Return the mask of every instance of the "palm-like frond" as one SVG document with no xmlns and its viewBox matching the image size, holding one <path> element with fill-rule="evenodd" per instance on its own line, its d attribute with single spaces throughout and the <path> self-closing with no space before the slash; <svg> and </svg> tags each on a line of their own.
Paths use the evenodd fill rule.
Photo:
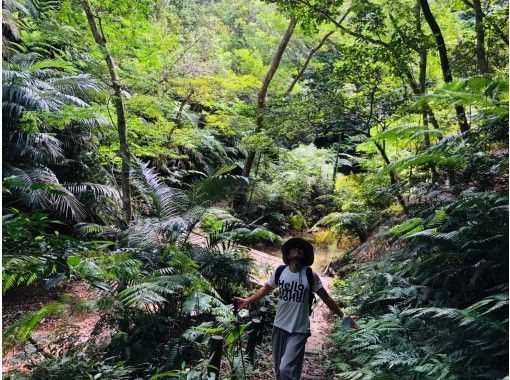
<svg viewBox="0 0 510 380">
<path fill-rule="evenodd" d="M 112 235 L 116 236 L 120 230 L 112 226 L 108 226 L 91 223 L 87 223 L 77 223 L 74 227 L 78 235 L 83 236 L 94 235 L 98 236 L 107 235 Z"/>
<path fill-rule="evenodd" d="M 239 244 L 254 243 L 260 241 L 277 242 L 281 243 L 283 240 L 280 236 L 262 227 L 254 227 L 246 226 L 241 220 L 234 218 L 229 214 L 225 212 L 222 212 L 223 220 L 219 221 L 215 227 L 209 229 L 206 240 L 207 240 L 207 248 L 210 250 L 216 250 L 219 246 L 223 252 Z M 206 212 L 209 213 L 210 209 Z M 208 218 L 203 219 L 207 220 Z"/>
<path fill-rule="evenodd" d="M 21 159 L 25 159 L 42 164 L 58 163 L 63 161 L 65 157 L 64 156 L 62 146 L 62 142 L 57 138 L 47 133 L 26 133 L 15 131 L 9 137 L 9 143 L 12 145 L 8 148 L 11 153 L 18 155 Z"/>
<path fill-rule="evenodd" d="M 187 198 L 182 190 L 170 187 L 166 185 L 153 169 L 149 167 L 149 163 L 144 163 L 137 159 L 136 164 L 132 170 L 133 185 L 137 188 L 139 193 L 146 196 L 146 198 L 153 207 L 156 215 L 161 218 L 165 217 L 169 218 L 177 215 L 185 210 L 187 203 Z"/>
<path fill-rule="evenodd" d="M 241 186 L 246 185 L 247 181 L 245 177 L 228 174 L 234 167 L 226 166 L 218 169 L 207 177 L 197 180 L 183 189 L 168 187 L 159 176 L 149 167 L 147 163 L 137 162 L 137 166 L 133 171 L 133 182 L 138 191 L 153 208 L 154 212 L 161 221 L 150 221 L 154 226 L 149 233 L 140 236 L 135 232 L 138 242 L 145 245 L 154 247 L 154 242 L 172 242 L 179 238 L 186 239 L 188 235 L 202 218 L 207 209 L 219 201 L 224 199 L 226 192 L 231 194 Z M 152 242 L 148 241 L 147 236 L 151 236 Z M 145 226 L 140 229 L 145 231 Z M 137 229 L 144 224 L 142 223 Z"/>
<path fill-rule="evenodd" d="M 181 130 L 177 136 L 173 136 L 173 142 L 184 155 L 187 156 L 192 163 L 194 168 L 201 168 L 208 170 L 219 165 L 225 165 L 231 162 L 224 144 L 221 143 L 210 131 L 201 129 Z"/>
<path fill-rule="evenodd" d="M 213 309 L 218 309 L 227 310 L 226 306 L 217 298 L 207 294 L 200 292 L 193 292 L 186 300 L 183 305 L 183 312 L 192 314 L 199 314 L 210 311 Z"/>
<path fill-rule="evenodd" d="M 51 275 L 54 271 L 49 262 L 47 257 L 21 256 L 10 257 L 4 254 L 2 277 L 2 292 L 4 293 L 14 287 L 22 285 L 30 285 L 45 278 L 46 276 Z"/>
<path fill-rule="evenodd" d="M 143 257 L 138 257 L 150 267 L 156 268 L 161 259 L 161 253 L 165 245 L 175 242 L 186 228 L 187 224 L 182 218 L 177 217 L 167 220 L 162 220 L 151 218 L 140 219 L 133 223 L 125 230 L 120 233 L 117 237 L 117 242 L 118 246 L 123 247 L 136 248 L 139 252 L 143 253 Z"/>
<path fill-rule="evenodd" d="M 194 282 L 194 275 L 186 274 L 161 274 L 161 269 L 142 279 L 139 283 L 130 285 L 129 287 L 118 294 L 118 299 L 125 305 L 129 307 L 159 306 L 167 301 L 168 297 L 177 293 L 183 289 L 192 287 Z"/>
<path fill-rule="evenodd" d="M 143 282 L 143 283 L 131 286 L 119 293 L 118 298 L 123 304 L 129 307 L 141 307 L 150 305 L 154 305 L 158 306 L 162 304 L 167 300 L 166 296 L 176 293 L 173 289 L 150 282 Z"/>
<path fill-rule="evenodd" d="M 249 179 L 243 176 L 229 174 L 237 165 L 227 165 L 217 169 L 204 178 L 193 182 L 185 191 L 190 203 L 210 206 L 216 202 L 224 198 L 225 194 L 233 194 L 233 192 L 249 184 Z"/>
<path fill-rule="evenodd" d="M 23 112 L 28 111 L 57 111 L 64 105 L 73 104 L 80 107 L 88 106 L 86 102 L 89 93 L 99 91 L 101 87 L 98 81 L 88 74 L 68 75 L 71 68 L 69 64 L 60 60 L 43 60 L 37 54 L 16 54 L 4 63 L 5 70 L 3 74 L 3 98 L 2 105 L 4 123 L 11 127 L 17 123 Z"/>
<path fill-rule="evenodd" d="M 87 182 L 80 183 L 64 183 L 64 186 L 72 193 L 78 196 L 80 195 L 89 194 L 96 198 L 105 197 L 112 198 L 120 204 L 121 202 L 121 198 L 119 190 L 116 188 L 111 186 L 93 183 Z"/>
<path fill-rule="evenodd" d="M 446 247 L 454 249 L 460 249 L 466 245 L 470 243 L 469 238 L 471 231 L 470 227 L 465 226 L 457 230 L 449 232 L 440 232 L 433 230 L 427 230 L 415 233 L 409 236 L 408 235 L 408 239 L 422 239 L 429 243 L 432 241 L 434 241 Z"/>
<path fill-rule="evenodd" d="M 8 166 L 3 174 L 14 176 L 17 181 L 10 186 L 10 190 L 18 196 L 21 202 L 32 209 L 39 208 L 49 210 L 53 210 L 64 217 L 79 221 L 83 220 L 86 214 L 86 211 L 82 203 L 68 190 L 61 184 L 55 174 L 49 169 L 43 166 L 34 168 L 22 169 Z"/>
<path fill-rule="evenodd" d="M 33 331 L 44 318 L 52 314 L 60 314 L 64 312 L 68 309 L 68 305 L 61 303 L 50 303 L 37 311 L 24 317 L 7 328 L 2 332 L 3 340 L 3 351 L 5 352 L 17 344 L 24 343 L 31 335 Z"/>
<path fill-rule="evenodd" d="M 320 226 L 331 226 L 335 230 L 340 233 L 345 230 L 349 230 L 355 233 L 359 237 L 361 241 L 365 240 L 366 231 L 368 227 L 367 220 L 368 222 L 368 214 L 363 212 L 333 212 L 320 219 L 314 226 L 313 228 L 316 228 Z"/>
</svg>

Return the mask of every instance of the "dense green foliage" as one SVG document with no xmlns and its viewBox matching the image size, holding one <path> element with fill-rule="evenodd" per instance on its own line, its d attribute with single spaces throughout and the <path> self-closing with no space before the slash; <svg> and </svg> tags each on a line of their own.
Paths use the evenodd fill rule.
<svg viewBox="0 0 510 380">
<path fill-rule="evenodd" d="M 100 292 L 88 307 L 101 317 L 89 340 L 83 344 L 79 336 L 62 336 L 55 350 L 33 340 L 33 332 L 44 318 L 73 312 L 71 302 L 64 297 L 4 327 L 4 353 L 17 345 L 32 344 L 38 355 L 30 377 L 39 379 L 206 378 L 209 335 L 221 333 L 227 341 L 225 376 L 238 377 L 246 371 L 233 343 L 241 335 L 227 306 L 232 296 L 252 292 L 250 278 L 257 270 L 242 244 L 280 243 L 283 235 L 306 232 L 334 244 L 346 237 L 357 246 L 333 265 L 342 276 L 334 295 L 361 316 L 362 331 L 346 332 L 335 325 L 330 338 L 328 367 L 339 379 L 500 379 L 508 375 L 508 73 L 508 1 L 354 0 L 349 2 L 304 0 L 238 1 L 93 1 L 89 4 L 101 36 L 94 36 L 86 12 L 89 0 L 9 0 L 3 2 L 3 180 L 2 291 L 5 296 L 17 288 L 59 287 L 70 281 L 84 281 Z M 291 38 L 275 68 L 275 57 L 287 29 Z M 122 155 L 122 108 L 130 154 Z M 126 215 L 125 180 L 130 190 L 131 220 Z M 7 378 L 25 378 L 27 374 L 12 372 Z M 251 154 L 255 157 L 248 173 L 245 166 Z M 297 21 L 297 28 L 289 30 L 289 18 Z"/>
</svg>

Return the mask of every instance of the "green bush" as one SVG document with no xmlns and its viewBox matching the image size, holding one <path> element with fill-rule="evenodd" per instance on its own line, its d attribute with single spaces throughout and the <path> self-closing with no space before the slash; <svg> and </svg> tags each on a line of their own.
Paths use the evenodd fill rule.
<svg viewBox="0 0 510 380">
<path fill-rule="evenodd" d="M 508 273 L 506 269 L 508 262 L 508 198 L 492 193 L 470 193 L 462 196 L 435 212 L 431 210 L 428 215 L 422 214 L 423 219 L 411 218 L 390 230 L 391 234 L 401 233 L 400 248 L 376 260 L 360 265 L 344 279 L 343 284 L 335 292 L 335 296 L 347 303 L 356 305 L 356 312 L 364 317 L 363 331 L 343 332 L 337 325 L 330 339 L 329 361 L 333 369 L 347 379 L 376 377 L 413 379 L 418 378 L 454 379 L 503 378 L 508 372 L 506 357 L 508 353 Z M 418 221 L 425 229 L 414 228 Z"/>
<path fill-rule="evenodd" d="M 4 378 L 7 380 L 20 380 L 24 379 L 43 380 L 123 380 L 129 379 L 133 380 L 141 378 L 134 375 L 134 368 L 127 366 L 123 362 L 112 359 L 101 359 L 89 357 L 84 353 L 80 352 L 70 356 L 63 356 L 47 358 L 35 366 L 30 376 L 19 373 L 10 373 Z"/>
</svg>

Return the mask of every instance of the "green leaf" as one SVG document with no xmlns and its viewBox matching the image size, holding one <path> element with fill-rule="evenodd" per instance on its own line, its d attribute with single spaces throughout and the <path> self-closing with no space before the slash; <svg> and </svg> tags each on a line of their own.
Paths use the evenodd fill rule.
<svg viewBox="0 0 510 380">
<path fill-rule="evenodd" d="M 82 258 L 78 256 L 70 256 L 67 258 L 67 262 L 69 266 L 77 266 L 82 262 Z"/>
</svg>

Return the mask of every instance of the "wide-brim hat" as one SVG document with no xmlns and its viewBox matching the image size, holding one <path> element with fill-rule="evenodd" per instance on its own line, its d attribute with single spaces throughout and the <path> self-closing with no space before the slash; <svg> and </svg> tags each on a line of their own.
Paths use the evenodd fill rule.
<svg viewBox="0 0 510 380">
<path fill-rule="evenodd" d="M 286 265 L 289 265 L 290 262 L 288 258 L 289 253 L 292 248 L 301 248 L 304 253 L 304 266 L 311 266 L 314 261 L 314 252 L 312 244 L 305 240 L 300 238 L 294 237 L 286 241 L 282 246 L 283 260 Z"/>
</svg>

